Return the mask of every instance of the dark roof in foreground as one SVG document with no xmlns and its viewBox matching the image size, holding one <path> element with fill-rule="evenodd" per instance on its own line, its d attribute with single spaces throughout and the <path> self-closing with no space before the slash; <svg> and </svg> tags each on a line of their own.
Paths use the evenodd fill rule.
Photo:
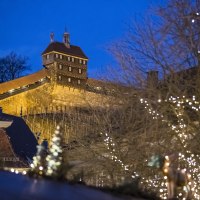
<svg viewBox="0 0 200 200">
<path fill-rule="evenodd" d="M 43 51 L 42 55 L 54 51 L 62 53 L 69 55 L 75 56 L 83 58 L 88 59 L 86 55 L 84 53 L 80 47 L 72 45 L 70 45 L 70 48 L 67 48 L 64 43 L 58 42 L 53 42 L 49 44 L 47 48 Z"/>
<path fill-rule="evenodd" d="M 1 128 L 0 129 L 0 157 L 15 157 L 15 155 L 12 149 L 12 147 L 10 143 L 8 135 L 7 135 L 5 130 Z"/>
<path fill-rule="evenodd" d="M 22 158 L 17 156 L 15 153 L 13 148 L 11 144 L 10 137 L 9 137 L 4 129 L 0 128 L 0 153 L 1 165 L 3 165 L 3 167 L 14 167 L 21 168 L 28 167 L 28 163 L 27 159 Z"/>
<path fill-rule="evenodd" d="M 34 135 L 29 128 L 23 119 L 23 118 L 11 115 L 9 115 L 4 113 L 0 113 L 0 121 L 12 121 L 12 125 L 7 128 L 5 128 L 5 131 L 7 135 L 10 139 L 10 143 L 15 154 L 21 158 L 28 161 L 27 158 L 32 159 L 36 152 L 37 141 Z"/>
</svg>

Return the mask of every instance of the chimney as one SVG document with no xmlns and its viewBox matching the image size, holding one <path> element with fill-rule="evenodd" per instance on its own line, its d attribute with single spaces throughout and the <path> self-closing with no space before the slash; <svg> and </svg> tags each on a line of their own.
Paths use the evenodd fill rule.
<svg viewBox="0 0 200 200">
<path fill-rule="evenodd" d="M 51 32 L 50 37 L 50 41 L 51 43 L 54 42 L 54 34 L 55 33 Z"/>
<path fill-rule="evenodd" d="M 158 86 L 158 71 L 154 70 L 150 70 L 152 71 L 147 72 L 147 87 L 152 88 L 152 87 L 155 88 Z"/>
<path fill-rule="evenodd" d="M 64 32 L 63 37 L 63 42 L 67 48 L 70 48 L 70 34 L 66 32 Z"/>
</svg>

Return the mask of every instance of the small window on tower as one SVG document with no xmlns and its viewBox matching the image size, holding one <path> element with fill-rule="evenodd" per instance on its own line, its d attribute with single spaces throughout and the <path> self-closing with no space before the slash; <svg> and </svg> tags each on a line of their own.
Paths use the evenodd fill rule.
<svg viewBox="0 0 200 200">
<path fill-rule="evenodd" d="M 78 73 L 81 74 L 82 73 L 82 69 L 78 69 Z"/>
<path fill-rule="evenodd" d="M 60 59 L 62 59 L 62 55 L 60 55 Z"/>
<path fill-rule="evenodd" d="M 84 59 L 83 62 L 84 66 L 86 63 L 86 61 Z"/>
<path fill-rule="evenodd" d="M 77 81 L 80 86 L 81 81 L 79 80 Z"/>
<path fill-rule="evenodd" d="M 72 56 L 72 62 L 74 62 L 74 58 Z"/>
<path fill-rule="evenodd" d="M 72 67 L 70 65 L 68 69 L 71 73 L 72 70 Z"/>
<path fill-rule="evenodd" d="M 68 57 L 68 61 L 70 61 L 70 57 Z"/>
<path fill-rule="evenodd" d="M 62 78 L 59 74 L 58 79 L 61 80 L 62 80 Z"/>
<path fill-rule="evenodd" d="M 48 53 L 46 58 L 49 59 L 50 55 Z"/>
<path fill-rule="evenodd" d="M 69 82 L 71 82 L 71 78 L 69 76 L 68 81 Z"/>
<path fill-rule="evenodd" d="M 58 58 L 58 54 L 55 54 L 56 58 Z"/>
<path fill-rule="evenodd" d="M 59 69 L 62 69 L 63 68 L 62 64 L 59 64 Z"/>
<path fill-rule="evenodd" d="M 79 63 L 82 64 L 82 60 L 80 58 Z"/>
</svg>

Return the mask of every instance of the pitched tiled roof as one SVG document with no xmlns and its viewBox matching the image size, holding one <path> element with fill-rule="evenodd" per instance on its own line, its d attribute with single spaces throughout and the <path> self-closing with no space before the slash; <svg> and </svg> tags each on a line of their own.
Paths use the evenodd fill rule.
<svg viewBox="0 0 200 200">
<path fill-rule="evenodd" d="M 32 84 L 38 81 L 47 76 L 47 72 L 44 68 L 43 70 L 41 70 L 35 73 L 19 78 L 17 78 L 17 79 L 6 82 L 0 84 L 0 94 L 2 94 L 9 91 L 10 90 L 15 89 Z"/>
<path fill-rule="evenodd" d="M 49 44 L 47 48 L 43 51 L 42 55 L 54 51 L 62 53 L 69 55 L 75 56 L 83 58 L 88 59 L 86 55 L 84 53 L 80 47 L 72 45 L 70 45 L 70 48 L 66 47 L 64 43 L 58 42 L 53 42 Z"/>
<path fill-rule="evenodd" d="M 13 151 L 11 145 L 9 141 L 9 139 L 5 131 L 5 130 L 0 128 L 0 150 L 1 154 L 0 152 L 0 157 L 14 157 L 16 156 Z"/>
</svg>

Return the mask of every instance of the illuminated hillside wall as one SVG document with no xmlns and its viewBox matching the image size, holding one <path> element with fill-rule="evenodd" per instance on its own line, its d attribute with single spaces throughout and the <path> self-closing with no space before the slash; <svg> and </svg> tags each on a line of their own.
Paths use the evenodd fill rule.
<svg viewBox="0 0 200 200">
<path fill-rule="evenodd" d="M 92 92 L 77 89 L 68 87 L 58 86 L 54 86 L 51 84 L 47 83 L 37 88 L 27 91 L 7 98 L 0 101 L 0 105 L 3 109 L 3 112 L 14 115 L 20 116 L 20 114 L 24 115 L 36 113 L 54 112 L 57 110 L 64 109 L 68 107 L 86 107 L 90 106 L 95 107 L 108 106 L 111 101 L 113 105 L 112 97 L 110 96 L 99 94 Z"/>
</svg>

